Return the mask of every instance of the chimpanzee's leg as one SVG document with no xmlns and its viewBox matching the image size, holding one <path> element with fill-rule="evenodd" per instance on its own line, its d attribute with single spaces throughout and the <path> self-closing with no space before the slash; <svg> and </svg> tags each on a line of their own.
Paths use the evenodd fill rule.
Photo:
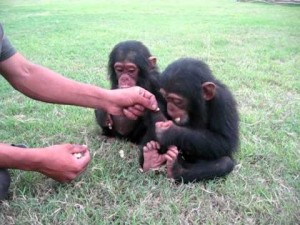
<svg viewBox="0 0 300 225">
<path fill-rule="evenodd" d="M 177 160 L 174 164 L 172 170 L 172 177 L 177 181 L 181 181 L 185 183 L 192 182 L 196 182 L 204 180 L 212 179 L 225 176 L 231 172 L 235 166 L 235 162 L 231 158 L 227 156 L 214 160 L 199 160 L 194 163 L 189 163 L 180 158 L 180 155 Z"/>
</svg>

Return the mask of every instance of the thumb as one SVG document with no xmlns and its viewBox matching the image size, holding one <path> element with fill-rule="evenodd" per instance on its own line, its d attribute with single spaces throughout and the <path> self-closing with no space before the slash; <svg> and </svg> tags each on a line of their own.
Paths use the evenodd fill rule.
<svg viewBox="0 0 300 225">
<path fill-rule="evenodd" d="M 87 146 L 85 145 L 74 144 L 72 148 L 71 147 L 71 151 L 72 155 L 74 153 L 83 153 L 87 152 Z"/>
<path fill-rule="evenodd" d="M 154 95 L 148 91 L 142 88 L 139 88 L 139 92 L 138 103 L 151 110 L 156 110 L 158 107 L 157 101 Z"/>
</svg>

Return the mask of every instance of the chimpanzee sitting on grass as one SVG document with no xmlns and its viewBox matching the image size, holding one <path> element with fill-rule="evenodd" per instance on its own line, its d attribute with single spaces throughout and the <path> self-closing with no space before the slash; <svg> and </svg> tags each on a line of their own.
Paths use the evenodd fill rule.
<svg viewBox="0 0 300 225">
<path fill-rule="evenodd" d="M 163 97 L 159 91 L 160 87 L 158 82 L 159 74 L 156 64 L 156 58 L 151 54 L 149 50 L 142 42 L 133 40 L 127 40 L 119 43 L 114 47 L 109 56 L 108 71 L 111 85 L 111 89 L 115 89 L 126 88 L 134 86 L 140 86 L 154 94 L 160 105 L 161 101 L 165 104 Z M 101 109 L 96 109 L 95 114 L 98 125 L 101 127 L 104 135 L 112 137 L 116 137 L 126 139 L 134 143 L 140 143 L 147 131 L 147 126 L 145 126 L 143 113 L 140 113 L 141 116 L 135 120 L 131 120 L 123 116 L 113 116 L 109 114 Z M 132 107 L 132 110 L 136 110 L 136 114 L 143 111 L 143 108 L 136 108 Z"/>
<path fill-rule="evenodd" d="M 161 81 L 161 91 L 167 103 L 167 113 L 173 120 L 156 122 L 153 137 L 147 137 L 153 140 L 147 143 L 141 148 L 140 163 L 143 171 L 145 172 L 151 169 L 155 169 L 166 163 L 168 177 L 185 183 L 189 182 L 193 182 L 225 176 L 233 170 L 235 163 L 233 159 L 233 153 L 237 150 L 239 141 L 239 118 L 236 103 L 229 89 L 212 75 L 211 71 L 207 65 L 202 61 L 190 58 L 184 58 L 176 61 L 169 65 L 162 74 Z"/>
</svg>

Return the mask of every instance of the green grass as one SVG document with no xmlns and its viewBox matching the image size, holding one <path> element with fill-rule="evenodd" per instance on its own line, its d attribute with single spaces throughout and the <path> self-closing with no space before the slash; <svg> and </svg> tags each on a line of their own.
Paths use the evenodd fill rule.
<svg viewBox="0 0 300 225">
<path fill-rule="evenodd" d="M 67 184 L 60 184 L 37 173 L 20 171 L 13 171 L 13 181 L 11 187 L 11 199 L 0 204 L 0 224 L 212 224 L 300 224 L 299 199 L 300 146 L 299 142 L 300 124 L 300 10 L 298 6 L 240 3 L 233 0 L 205 1 L 195 0 L 173 1 L 103 1 L 65 1 L 1 0 L 0 5 L 0 19 L 10 40 L 20 52 L 33 61 L 53 69 L 73 79 L 105 87 L 110 87 L 106 78 L 106 68 L 109 52 L 116 43 L 129 39 L 142 40 L 158 58 L 161 71 L 176 58 L 187 56 L 203 59 L 209 64 L 214 74 L 232 90 L 239 104 L 241 135 L 240 151 L 237 156 L 238 166 L 226 179 L 194 184 L 176 185 L 168 181 L 163 174 L 142 174 L 138 172 L 137 147 L 129 143 L 116 140 L 110 141 L 100 136 L 100 130 L 95 124 L 93 110 L 69 106 L 50 105 L 28 99 L 11 88 L 4 79 L 0 77 L 0 140 L 7 143 L 25 143 L 30 146 L 44 146 L 67 142 L 88 144 L 93 158 L 86 172 L 74 182 Z M 124 160 L 119 155 L 119 149 L 126 151 Z"/>
</svg>

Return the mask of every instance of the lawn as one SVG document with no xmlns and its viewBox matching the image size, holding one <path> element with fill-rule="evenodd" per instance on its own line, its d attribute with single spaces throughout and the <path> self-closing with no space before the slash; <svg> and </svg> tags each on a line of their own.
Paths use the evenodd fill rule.
<svg viewBox="0 0 300 225">
<path fill-rule="evenodd" d="M 6 34 L 18 51 L 34 62 L 48 67 L 72 79 L 108 88 L 106 67 L 110 50 L 119 42 L 130 39 L 141 40 L 158 59 L 158 64 L 161 71 L 174 60 L 186 56 L 202 59 L 209 64 L 215 76 L 229 87 L 237 100 L 240 117 L 240 147 L 236 158 L 238 163 L 235 169 L 226 179 L 183 185 L 177 185 L 167 180 L 164 173 L 151 173 L 143 174 L 138 171 L 137 146 L 123 141 L 106 139 L 95 122 L 93 109 L 47 104 L 28 99 L 13 89 L 0 77 L 0 141 L 7 143 L 24 143 L 31 147 L 46 146 L 66 142 L 87 144 L 93 158 L 86 172 L 70 184 L 60 184 L 38 173 L 11 170 L 13 180 L 10 190 L 10 200 L 0 203 L 0 224 L 191 224 L 300 224 L 300 177 L 300 73 L 300 7 L 259 3 L 243 3 L 232 0 L 212 0 L 152 1 L 140 0 L 108 1 L 84 0 L 70 1 L 0 0 L 0 19 Z M 126 153 L 123 159 L 119 154 L 121 148 Z"/>
</svg>

